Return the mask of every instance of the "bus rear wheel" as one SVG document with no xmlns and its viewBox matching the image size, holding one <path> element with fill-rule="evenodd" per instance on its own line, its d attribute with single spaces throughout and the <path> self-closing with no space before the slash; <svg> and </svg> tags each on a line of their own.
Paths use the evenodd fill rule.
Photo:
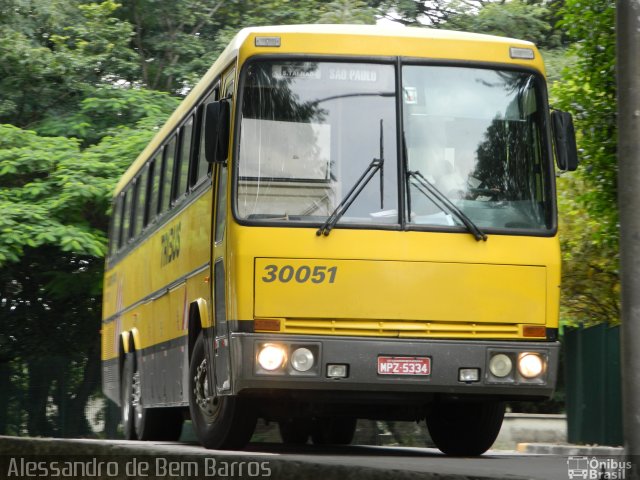
<svg viewBox="0 0 640 480">
<path fill-rule="evenodd" d="M 500 430 L 504 418 L 505 406 L 503 402 L 487 401 L 483 402 L 469 402 L 441 403 L 433 406 L 425 417 L 430 436 L 437 447 L 445 454 L 455 456 L 478 456 L 487 451 L 493 444 Z"/>
<path fill-rule="evenodd" d="M 133 353 L 126 354 L 124 359 L 121 377 L 121 412 L 123 428 L 123 433 L 126 440 L 134 440 L 138 438 L 135 431 L 134 414 L 133 379 L 134 360 Z"/>
<path fill-rule="evenodd" d="M 248 443 L 256 426 L 257 418 L 245 399 L 235 396 L 217 396 L 215 390 L 215 386 L 209 384 L 207 372 L 210 367 L 205 354 L 204 338 L 201 331 L 195 344 L 190 364 L 189 379 L 189 407 L 194 430 L 199 441 L 207 449 L 241 449 Z"/>
<path fill-rule="evenodd" d="M 141 378 L 136 361 L 135 352 L 130 352 L 125 355 L 122 379 L 122 418 L 125 438 L 129 440 L 146 440 L 175 441 L 179 439 L 181 433 L 183 418 L 181 410 L 176 408 L 152 408 L 144 407 L 141 384 Z"/>
</svg>

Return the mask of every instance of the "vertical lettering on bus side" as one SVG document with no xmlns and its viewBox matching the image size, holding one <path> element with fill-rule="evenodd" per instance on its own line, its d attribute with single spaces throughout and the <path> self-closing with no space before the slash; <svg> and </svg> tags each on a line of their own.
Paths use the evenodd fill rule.
<svg viewBox="0 0 640 480">
<path fill-rule="evenodd" d="M 181 243 L 180 235 L 181 231 L 181 221 L 178 224 L 169 228 L 170 229 L 161 235 L 161 267 L 163 267 L 179 257 L 180 253 Z"/>
</svg>

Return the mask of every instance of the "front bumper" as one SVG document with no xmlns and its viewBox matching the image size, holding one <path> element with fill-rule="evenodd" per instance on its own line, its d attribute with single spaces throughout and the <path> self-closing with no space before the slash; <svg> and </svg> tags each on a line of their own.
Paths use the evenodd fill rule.
<svg viewBox="0 0 640 480">
<path fill-rule="evenodd" d="M 232 393 L 238 394 L 245 390 L 304 390 L 317 390 L 403 393 L 436 393 L 460 395 L 490 395 L 508 398 L 533 397 L 550 397 L 556 385 L 560 343 L 556 342 L 412 339 L 285 335 L 241 333 L 232 333 L 231 338 L 232 368 Z M 305 373 L 297 372 L 288 364 L 276 372 L 266 372 L 257 365 L 256 359 L 258 348 L 265 343 L 281 344 L 292 350 L 299 347 L 309 347 L 317 353 L 317 359 L 313 369 Z M 515 358 L 521 352 L 536 352 L 546 360 L 546 369 L 540 377 L 528 380 L 519 375 L 515 366 L 512 375 L 501 379 L 494 377 L 488 370 L 489 358 L 496 353 L 505 353 Z M 427 376 L 383 375 L 377 373 L 377 360 L 379 356 L 416 357 L 428 356 L 431 360 L 431 374 Z M 327 378 L 327 364 L 343 364 L 348 366 L 348 376 L 344 378 Z M 478 368 L 480 373 L 478 382 L 462 382 L 458 380 L 460 368 Z"/>
</svg>

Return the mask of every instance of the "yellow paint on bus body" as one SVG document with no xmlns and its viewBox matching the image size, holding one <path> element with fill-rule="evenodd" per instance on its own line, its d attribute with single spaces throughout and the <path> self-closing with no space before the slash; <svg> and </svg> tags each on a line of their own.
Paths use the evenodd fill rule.
<svg viewBox="0 0 640 480">
<path fill-rule="evenodd" d="M 297 328 L 282 328 L 283 333 L 347 334 L 347 325 L 328 327 L 326 322 L 313 323 L 320 319 L 336 322 L 355 321 L 352 330 L 364 335 L 399 336 L 405 327 L 417 337 L 443 337 L 432 328 L 433 335 L 427 334 L 426 324 L 446 323 L 444 337 L 471 338 L 479 336 L 473 324 L 505 324 L 514 327 L 502 330 L 494 327 L 484 332 L 495 332 L 494 338 L 523 338 L 521 326 L 525 324 L 545 324 L 550 328 L 557 328 L 560 278 L 559 245 L 557 237 L 538 237 L 491 235 L 487 242 L 477 242 L 471 234 L 336 229 L 327 237 L 316 237 L 313 229 L 262 228 L 233 225 L 229 236 L 236 248 L 233 257 L 234 317 L 239 319 L 270 318 L 282 319 L 283 325 L 295 323 Z M 327 269 L 336 267 L 335 280 L 330 284 Z M 327 278 L 319 282 L 321 274 L 312 275 L 318 266 Z M 396 321 L 392 329 L 388 324 L 378 329 L 380 322 Z"/>
<path fill-rule="evenodd" d="M 258 258 L 256 262 L 255 291 L 255 316 L 260 317 L 405 320 L 410 321 L 478 322 L 519 323 L 540 324 L 545 322 L 544 303 L 539 300 L 545 296 L 546 271 L 544 267 L 407 261 L 311 259 L 286 259 Z M 331 270 L 328 275 L 334 280 L 321 279 L 327 268 Z M 317 284 L 310 279 L 315 269 Z"/>
<path fill-rule="evenodd" d="M 118 356 L 116 335 L 136 327 L 139 331 L 139 340 L 135 347 L 144 348 L 186 335 L 185 314 L 192 302 L 199 302 L 199 308 L 208 311 L 207 303 L 210 297 L 210 286 L 209 277 L 211 213 L 211 188 L 207 188 L 198 199 L 142 242 L 112 268 L 108 268 L 105 274 L 103 306 L 103 318 L 111 320 L 103 326 L 103 342 L 102 355 L 104 360 Z M 173 259 L 168 251 L 167 239 L 172 236 L 175 241 L 179 229 L 179 252 L 174 251 Z M 209 323 L 208 313 L 203 318 Z"/>
<path fill-rule="evenodd" d="M 283 333 L 451 338 L 523 338 L 522 326 L 531 323 L 557 329 L 560 274 L 559 238 L 491 235 L 487 242 L 476 242 L 471 234 L 434 232 L 366 230 L 337 228 L 327 237 L 316 237 L 314 228 L 300 228 L 240 226 L 232 220 L 231 175 L 228 176 L 226 237 L 224 245 L 226 311 L 229 320 L 250 321 L 259 318 L 278 318 Z M 186 335 L 185 313 L 192 302 L 196 302 L 205 327 L 213 324 L 213 246 L 211 241 L 213 194 L 210 186 L 188 207 L 171 211 L 172 218 L 151 234 L 143 237 L 124 257 L 106 268 L 104 286 L 102 360 L 117 358 L 120 333 L 137 329 L 136 348 L 144 348 Z M 292 26 L 245 29 L 240 32 L 117 184 L 116 196 L 198 103 L 227 69 L 235 67 L 236 77 L 245 61 L 256 55 L 322 55 L 363 59 L 399 57 L 525 66 L 544 74 L 544 65 L 532 43 L 495 37 L 425 29 L 407 29 L 354 26 Z M 264 282 L 265 266 L 292 267 L 294 277 L 288 281 Z M 510 46 L 530 48 L 534 53 L 534 60 L 511 59 L 509 53 Z M 280 36 L 281 47 L 255 47 L 255 36 Z M 336 266 L 334 282 L 312 282 L 315 267 L 327 267 L 315 272 L 315 280 Z M 306 275 L 305 265 L 309 267 L 309 279 L 297 282 Z"/>
</svg>

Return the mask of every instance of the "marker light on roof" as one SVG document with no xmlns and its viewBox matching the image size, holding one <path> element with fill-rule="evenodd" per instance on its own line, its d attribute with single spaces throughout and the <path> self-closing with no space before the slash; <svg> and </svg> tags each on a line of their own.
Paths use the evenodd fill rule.
<svg viewBox="0 0 640 480">
<path fill-rule="evenodd" d="M 268 37 L 257 36 L 255 39 L 255 47 L 280 47 L 281 43 L 281 37 Z"/>
<path fill-rule="evenodd" d="M 510 47 L 510 57 L 514 59 L 523 59 L 534 60 L 534 53 L 533 49 L 529 48 Z"/>
</svg>

